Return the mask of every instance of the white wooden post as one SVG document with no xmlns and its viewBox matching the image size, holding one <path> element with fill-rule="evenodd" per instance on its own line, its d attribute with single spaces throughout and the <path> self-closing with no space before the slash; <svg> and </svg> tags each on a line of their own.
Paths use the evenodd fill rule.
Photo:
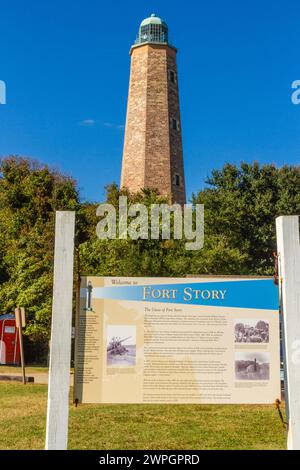
<svg viewBox="0 0 300 470">
<path fill-rule="evenodd" d="M 68 432 L 69 400 L 70 376 L 71 340 L 72 314 L 73 280 L 74 242 L 75 222 L 75 212 L 65 212 L 57 211 L 56 216 L 55 239 L 53 295 L 51 338 L 48 393 L 47 421 L 46 436 L 46 450 L 67 450 Z"/>
<path fill-rule="evenodd" d="M 281 302 L 283 313 L 285 350 L 285 361 L 287 385 L 286 398 L 288 409 L 288 419 L 289 423 L 288 432 L 288 450 L 300 450 L 300 251 L 299 228 L 299 216 L 283 216 L 276 219 L 277 241 L 279 260 L 279 270 L 281 293 Z"/>
</svg>

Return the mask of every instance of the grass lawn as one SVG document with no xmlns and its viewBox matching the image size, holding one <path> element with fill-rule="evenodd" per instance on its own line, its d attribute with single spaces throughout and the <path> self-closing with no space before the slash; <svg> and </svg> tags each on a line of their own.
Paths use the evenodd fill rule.
<svg viewBox="0 0 300 470">
<path fill-rule="evenodd" d="M 70 412 L 69 449 L 96 449 L 100 450 L 125 449 L 165 450 L 244 449 L 284 449 L 286 436 L 274 406 L 232 405 L 175 405 L 81 405 L 77 409 L 71 404 Z M 47 390 L 47 386 L 30 384 L 25 385 L 2 382 L 0 386 L 0 449 L 43 449 L 44 445 Z"/>
<path fill-rule="evenodd" d="M 21 367 L 17 366 L 12 366 L 0 365 L 0 374 L 11 374 L 9 373 L 16 374 L 22 374 L 22 370 Z M 26 366 L 25 371 L 26 369 L 26 375 L 28 375 L 31 373 L 48 373 L 48 369 L 47 367 L 35 366 Z"/>
</svg>

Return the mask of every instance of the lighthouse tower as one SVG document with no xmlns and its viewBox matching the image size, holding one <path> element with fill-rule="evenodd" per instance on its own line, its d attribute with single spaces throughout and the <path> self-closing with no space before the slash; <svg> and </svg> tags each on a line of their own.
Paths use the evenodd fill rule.
<svg viewBox="0 0 300 470">
<path fill-rule="evenodd" d="M 153 14 L 141 23 L 137 39 L 130 52 L 131 58 L 131 67 L 122 168 L 121 187 L 135 193 L 144 188 L 157 188 L 161 195 L 167 196 L 170 202 L 181 204 L 185 204 L 186 199 L 179 100 L 177 65 L 176 58 L 177 52 L 176 48 L 169 44 L 168 31 L 168 26 L 162 19 Z"/>
</svg>

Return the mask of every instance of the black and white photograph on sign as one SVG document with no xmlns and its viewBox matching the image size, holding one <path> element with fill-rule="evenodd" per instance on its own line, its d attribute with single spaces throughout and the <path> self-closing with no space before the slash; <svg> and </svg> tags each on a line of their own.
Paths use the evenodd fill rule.
<svg viewBox="0 0 300 470">
<path fill-rule="evenodd" d="M 270 374 L 270 358 L 268 353 L 254 352 L 239 352 L 235 354 L 235 376 L 237 380 L 269 380 Z"/>
<path fill-rule="evenodd" d="M 107 325 L 107 367 L 132 367 L 136 365 L 136 326 L 120 325 Z"/>
<path fill-rule="evenodd" d="M 269 343 L 269 324 L 267 321 L 254 319 L 245 319 L 241 320 L 235 320 L 235 343 Z"/>
</svg>

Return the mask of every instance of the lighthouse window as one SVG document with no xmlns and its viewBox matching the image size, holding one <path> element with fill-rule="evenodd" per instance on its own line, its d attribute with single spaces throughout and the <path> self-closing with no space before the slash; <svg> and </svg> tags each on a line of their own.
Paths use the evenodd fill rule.
<svg viewBox="0 0 300 470">
<path fill-rule="evenodd" d="M 168 41 L 168 28 L 162 25 L 158 24 L 148 24 L 141 27 L 137 41 L 137 43 L 149 42 L 160 43 L 167 43 Z"/>
<path fill-rule="evenodd" d="M 171 121 L 171 126 L 173 130 L 179 130 L 179 121 L 173 118 Z"/>
<path fill-rule="evenodd" d="M 176 82 L 176 75 L 174 71 L 172 70 L 170 70 L 169 75 L 171 83 L 175 84 Z"/>
<path fill-rule="evenodd" d="M 173 184 L 178 187 L 182 187 L 184 186 L 183 181 L 183 177 L 178 174 L 174 174 L 173 177 Z"/>
</svg>

